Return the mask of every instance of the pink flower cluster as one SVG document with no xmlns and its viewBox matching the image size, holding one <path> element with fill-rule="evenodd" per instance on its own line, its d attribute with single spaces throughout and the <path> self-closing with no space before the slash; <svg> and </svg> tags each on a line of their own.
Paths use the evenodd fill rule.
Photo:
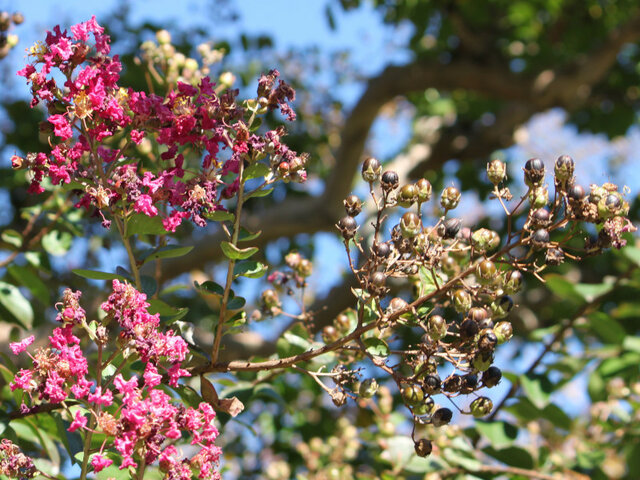
<svg viewBox="0 0 640 480">
<path fill-rule="evenodd" d="M 145 295 L 139 292 L 131 285 L 114 280 L 112 293 L 102 307 L 107 314 L 105 325 L 114 319 L 120 327 L 119 346 L 125 353 L 135 352 L 146 366 L 141 377 L 145 385 L 139 386 L 140 379 L 134 375 L 127 380 L 119 373 L 113 379 L 113 389 L 109 389 L 109 381 L 101 387 L 87 380 L 88 363 L 80 347 L 80 340 L 71 331 L 85 320 L 85 312 L 79 305 L 80 292 L 65 290 L 57 318 L 65 326 L 54 329 L 47 348 L 41 348 L 32 356 L 33 368 L 19 370 L 10 386 L 12 390 L 21 389 L 29 395 L 33 404 L 36 400 L 54 403 L 61 403 L 72 396 L 84 402 L 96 419 L 97 426 L 107 437 L 99 452 L 92 457 L 91 464 L 96 473 L 112 464 L 104 449 L 112 448 L 122 456 L 121 470 L 128 467 L 138 468 L 140 460 L 147 465 L 157 461 L 168 479 L 190 479 L 195 470 L 202 479 L 218 479 L 219 475 L 215 468 L 222 451 L 214 445 L 219 432 L 214 424 L 215 413 L 209 404 L 203 402 L 196 408 L 174 405 L 171 398 L 161 387 L 163 377 L 158 368 L 164 368 L 170 386 L 177 386 L 179 378 L 190 375 L 181 365 L 188 352 L 188 344 L 173 331 L 159 332 L 160 317 L 149 313 Z M 190 436 L 192 445 L 199 448 L 198 453 L 189 459 L 183 458 L 174 444 L 182 440 L 184 436 Z M 68 429 L 71 432 L 88 430 L 86 410 L 77 410 Z M 26 351 L 35 339 L 33 335 L 21 341 L 9 344 L 15 355 Z M 115 409 L 114 396 L 121 396 L 122 400 Z M 28 412 L 30 408 L 23 404 L 22 411 Z M 97 329 L 105 329 L 104 324 Z"/>
<path fill-rule="evenodd" d="M 122 329 L 120 339 L 137 352 L 143 362 L 147 364 L 145 375 L 156 377 L 159 384 L 159 377 L 157 368 L 162 360 L 171 365 L 167 370 L 170 386 L 176 386 L 179 378 L 190 375 L 188 371 L 179 367 L 188 352 L 188 344 L 171 330 L 165 333 L 158 330 L 160 322 L 159 314 L 150 315 L 146 309 L 150 306 L 146 301 L 146 295 L 137 291 L 132 285 L 113 279 L 113 292 L 101 307 L 110 316 L 116 320 Z"/>
<path fill-rule="evenodd" d="M 197 86 L 181 83 L 164 97 L 118 87 L 119 73 L 122 67 L 117 56 L 109 57 L 109 38 L 94 17 L 89 21 L 72 27 L 70 34 L 56 26 L 53 32 L 48 32 L 45 42 L 32 47 L 30 54 L 34 61 L 19 72 L 31 85 L 33 106 L 43 101 L 50 113 L 46 127 L 54 136 L 50 153 L 32 153 L 23 158 L 14 155 L 12 162 L 15 168 L 29 168 L 33 173 L 30 191 L 36 193 L 44 191 L 41 182 L 48 176 L 54 185 L 75 181 L 81 186 L 79 206 L 97 209 L 106 227 L 111 224 L 104 214 L 117 205 L 127 215 L 138 213 L 153 217 L 162 214 L 164 229 L 173 233 L 185 218 L 201 226 L 206 225 L 206 216 L 221 207 L 220 201 L 235 194 L 239 184 L 238 172 L 240 161 L 256 161 L 271 154 L 271 167 L 277 174 L 279 165 L 294 166 L 286 178 L 301 182 L 307 177 L 303 167 L 306 160 L 280 142 L 284 129 L 270 131 L 261 136 L 251 133 L 244 119 L 252 114 L 236 102 L 237 91 L 229 90 L 218 94 L 208 76 L 203 78 Z M 264 111 L 277 108 L 291 121 L 295 115 L 288 102 L 296 98 L 293 89 L 281 80 L 276 87 L 277 70 L 260 78 L 258 90 Z M 137 153 L 132 148 L 146 138 L 155 141 L 161 148 L 160 158 L 147 158 L 143 166 L 139 158 L 126 158 Z M 187 165 L 182 152 L 186 146 L 202 152 L 198 165 Z M 56 68 L 67 79 L 61 88 L 53 74 Z M 222 159 L 219 152 L 227 148 L 231 152 Z M 125 147 L 113 139 L 127 139 Z"/>
</svg>

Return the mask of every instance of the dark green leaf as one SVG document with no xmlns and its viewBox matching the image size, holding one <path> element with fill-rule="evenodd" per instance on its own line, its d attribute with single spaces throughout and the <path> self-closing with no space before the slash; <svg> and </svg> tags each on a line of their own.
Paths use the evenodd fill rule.
<svg viewBox="0 0 640 480">
<path fill-rule="evenodd" d="M 250 247 L 241 249 L 229 242 L 223 241 L 225 242 L 221 242 L 221 247 L 223 252 L 227 258 L 234 260 L 242 260 L 246 259 L 250 257 L 258 251 L 258 247 Z"/>
<path fill-rule="evenodd" d="M 236 310 L 241 308 L 245 306 L 246 300 L 242 297 L 237 296 L 239 297 L 236 297 L 230 298 L 227 304 L 227 309 L 230 310 Z"/>
<path fill-rule="evenodd" d="M 609 315 L 602 312 L 593 312 L 589 317 L 589 325 L 594 332 L 604 343 L 615 344 L 620 344 L 626 338 L 626 333 L 619 323 Z"/>
<path fill-rule="evenodd" d="M 75 269 L 71 272 L 83 278 L 98 280 L 111 280 L 116 279 L 122 282 L 128 281 L 126 277 L 115 273 L 110 273 L 98 271 L 81 269 Z"/>
<path fill-rule="evenodd" d="M 242 276 L 250 278 L 259 278 L 263 276 L 266 272 L 268 268 L 263 264 L 259 262 L 255 261 L 245 261 L 235 265 L 234 270 L 234 277 Z"/>
<path fill-rule="evenodd" d="M 213 221 L 221 222 L 224 221 L 229 221 L 233 222 L 235 219 L 235 215 L 230 212 L 221 210 L 217 210 L 206 215 L 207 218 Z"/>
<path fill-rule="evenodd" d="M 534 462 L 530 453 L 526 450 L 520 447 L 514 446 L 502 449 L 498 449 L 491 447 L 484 449 L 484 452 L 502 462 L 508 465 L 519 468 L 530 469 L 534 468 Z"/>
<path fill-rule="evenodd" d="M 13 264 L 7 266 L 7 270 L 13 279 L 30 290 L 34 297 L 44 304 L 48 306 L 50 298 L 49 291 L 47 287 L 37 274 L 30 268 Z"/>
<path fill-rule="evenodd" d="M 42 237 L 42 246 L 46 252 L 54 256 L 61 256 L 67 253 L 71 246 L 73 237 L 72 237 L 71 233 L 57 230 L 53 230 Z"/>
<path fill-rule="evenodd" d="M 367 352 L 372 355 L 385 357 L 389 355 L 389 348 L 385 341 L 376 337 L 372 337 L 364 339 L 363 343 L 365 344 Z"/>
<path fill-rule="evenodd" d="M 262 163 L 255 163 L 246 169 L 245 168 L 243 175 L 244 181 L 250 180 L 256 178 L 263 177 L 269 174 L 271 170 L 268 166 Z"/>
<path fill-rule="evenodd" d="M 156 280 L 152 276 L 146 275 L 142 275 L 140 278 L 141 288 L 142 286 L 142 292 L 146 294 L 148 298 L 152 296 L 157 292 L 157 284 Z"/>
<path fill-rule="evenodd" d="M 271 188 L 263 189 L 257 189 L 252 191 L 245 195 L 245 200 L 255 197 L 263 197 L 268 195 L 272 192 L 274 188 L 272 186 Z"/>
<path fill-rule="evenodd" d="M 191 246 L 187 246 L 169 245 L 168 246 L 157 248 L 146 252 L 140 256 L 140 260 L 141 260 L 143 264 L 148 262 L 154 260 L 162 258 L 171 258 L 180 257 L 186 255 L 195 247 Z"/>
<path fill-rule="evenodd" d="M 144 214 L 133 214 L 127 221 L 126 235 L 129 237 L 133 235 L 165 235 L 167 232 L 162 223 L 162 217 L 158 216 L 150 217 Z"/>
<path fill-rule="evenodd" d="M 18 324 L 28 330 L 32 327 L 34 315 L 31 304 L 22 294 L 17 287 L 5 282 L 0 282 L 0 312 L 0 316 L 6 321 L 10 323 Z"/>
<path fill-rule="evenodd" d="M 215 282 L 211 281 L 206 281 L 201 284 L 194 282 L 195 289 L 202 291 L 206 293 L 216 294 L 222 296 L 224 293 L 224 287 Z"/>
<path fill-rule="evenodd" d="M 549 399 L 554 387 L 546 375 L 540 375 L 531 374 L 527 375 L 522 375 L 520 378 L 522 386 L 526 396 L 537 408 L 542 409 L 549 403 Z"/>
<path fill-rule="evenodd" d="M 238 241 L 249 241 L 253 240 L 257 238 L 261 235 L 261 231 L 255 232 L 257 233 L 252 233 L 247 230 L 243 227 L 241 227 L 240 230 L 239 234 Z"/>
<path fill-rule="evenodd" d="M 485 421 L 477 420 L 475 424 L 476 429 L 490 441 L 492 446 L 498 449 L 511 446 L 518 435 L 518 430 L 515 426 L 503 421 Z"/>
</svg>

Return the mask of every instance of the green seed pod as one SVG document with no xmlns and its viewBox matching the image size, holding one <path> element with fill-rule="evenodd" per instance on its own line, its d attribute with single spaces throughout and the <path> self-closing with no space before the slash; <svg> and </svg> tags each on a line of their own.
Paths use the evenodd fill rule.
<svg viewBox="0 0 640 480">
<path fill-rule="evenodd" d="M 497 269 L 495 265 L 491 260 L 486 259 L 477 264 L 476 270 L 476 276 L 479 283 L 486 285 L 493 283 L 496 279 L 497 273 Z"/>
<path fill-rule="evenodd" d="M 545 186 L 538 186 L 530 190 L 528 198 L 530 204 L 532 209 L 538 209 L 544 207 L 548 204 L 549 198 L 548 188 Z"/>
<path fill-rule="evenodd" d="M 431 315 L 427 321 L 427 330 L 429 335 L 434 341 L 438 341 L 446 335 L 447 331 L 447 323 L 443 317 L 439 315 Z"/>
<path fill-rule="evenodd" d="M 563 183 L 569 180 L 573 177 L 575 164 L 573 159 L 567 155 L 563 155 L 558 157 L 555 163 L 554 170 L 555 177 L 559 182 Z"/>
<path fill-rule="evenodd" d="M 457 312 L 465 312 L 471 308 L 473 300 L 470 293 L 463 289 L 457 289 L 453 294 L 453 305 Z"/>
<path fill-rule="evenodd" d="M 369 183 L 375 182 L 380 176 L 382 169 L 382 167 L 379 161 L 373 157 L 369 157 L 363 162 L 362 169 L 362 176 L 365 181 Z"/>
<path fill-rule="evenodd" d="M 495 159 L 488 163 L 487 164 L 487 175 L 489 180 L 492 184 L 497 185 L 501 183 L 506 177 L 506 164 L 498 159 Z"/>
<path fill-rule="evenodd" d="M 472 233 L 471 238 L 471 242 L 475 249 L 480 253 L 485 253 L 495 249 L 499 246 L 500 242 L 500 237 L 495 231 L 484 228 L 481 228 Z"/>
<path fill-rule="evenodd" d="M 415 185 L 417 192 L 418 203 L 423 203 L 429 201 L 432 195 L 432 186 L 430 182 L 423 178 L 417 181 Z"/>
<path fill-rule="evenodd" d="M 406 385 L 402 390 L 402 396 L 405 403 L 410 406 L 416 406 L 422 403 L 424 399 L 424 393 L 421 388 L 417 385 Z"/>
<path fill-rule="evenodd" d="M 397 197 L 397 203 L 401 206 L 405 208 L 409 208 L 414 203 L 418 200 L 418 192 L 415 186 L 411 184 L 407 184 L 402 187 Z"/>
<path fill-rule="evenodd" d="M 491 305 L 492 314 L 493 318 L 498 319 L 506 317 L 513 307 L 514 303 L 510 296 L 504 295 L 494 301 Z"/>
<path fill-rule="evenodd" d="M 522 288 L 523 278 L 522 273 L 518 270 L 513 270 L 507 274 L 504 284 L 504 289 L 505 293 L 509 294 L 513 294 L 517 292 Z"/>
<path fill-rule="evenodd" d="M 597 205 L 600 218 L 605 219 L 620 215 L 625 215 L 628 213 L 629 207 L 628 203 L 624 201 L 623 197 L 617 192 L 612 192 L 601 198 L 600 199 Z"/>
<path fill-rule="evenodd" d="M 499 344 L 505 343 L 511 339 L 513 334 L 513 328 L 511 323 L 507 321 L 501 321 L 495 325 L 493 330 Z"/>
<path fill-rule="evenodd" d="M 400 226 L 402 234 L 406 238 L 412 238 L 419 234 L 422 230 L 422 226 L 420 218 L 415 213 L 411 212 L 406 212 L 402 217 L 400 222 Z"/>
<path fill-rule="evenodd" d="M 373 397 L 376 393 L 378 389 L 377 381 L 373 378 L 369 378 L 364 380 L 359 387 L 359 395 L 364 398 L 369 398 Z"/>
<path fill-rule="evenodd" d="M 474 369 L 478 370 L 483 372 L 490 368 L 493 361 L 493 357 L 491 353 L 484 353 L 480 352 L 475 355 L 472 361 L 472 365 Z"/>
<path fill-rule="evenodd" d="M 457 262 L 453 257 L 447 255 L 441 259 L 441 269 L 447 276 L 451 277 L 458 273 L 459 269 L 459 266 Z"/>
<path fill-rule="evenodd" d="M 322 337 L 324 342 L 328 344 L 337 341 L 340 337 L 340 336 L 336 328 L 332 325 L 328 325 L 323 328 L 322 333 Z"/>
<path fill-rule="evenodd" d="M 440 202 L 442 207 L 446 210 L 451 210 L 455 209 L 458 205 L 460 201 L 461 197 L 461 193 L 457 188 L 453 187 L 448 187 L 442 192 Z"/>
<path fill-rule="evenodd" d="M 472 402 L 470 407 L 472 415 L 477 418 L 482 417 L 487 415 L 491 412 L 493 408 L 493 404 L 491 400 L 487 397 L 479 397 Z"/>
</svg>

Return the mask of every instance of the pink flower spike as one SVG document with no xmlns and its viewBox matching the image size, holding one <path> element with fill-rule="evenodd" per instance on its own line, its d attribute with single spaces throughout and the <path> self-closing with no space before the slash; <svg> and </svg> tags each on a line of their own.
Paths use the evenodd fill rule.
<svg viewBox="0 0 640 480">
<path fill-rule="evenodd" d="M 146 367 L 144 372 L 143 377 L 145 381 L 145 385 L 149 388 L 153 388 L 161 383 L 162 376 L 158 372 L 157 368 L 151 363 L 148 363 Z"/>
<path fill-rule="evenodd" d="M 112 460 L 106 457 L 99 454 L 95 454 L 91 461 L 91 463 L 93 468 L 96 473 L 111 465 L 113 462 Z"/>
<path fill-rule="evenodd" d="M 10 343 L 9 347 L 13 353 L 13 354 L 17 355 L 22 352 L 26 350 L 28 346 L 30 346 L 34 341 L 35 337 L 36 336 L 32 335 L 24 339 L 19 342 Z"/>
<path fill-rule="evenodd" d="M 108 406 L 113 403 L 113 396 L 111 390 L 106 390 L 104 394 L 102 394 L 102 388 L 98 387 L 94 393 L 88 395 L 88 401 L 97 405 L 101 405 Z"/>
<path fill-rule="evenodd" d="M 84 428 L 86 426 L 87 422 L 87 418 L 78 411 L 77 413 L 76 411 L 75 417 L 73 421 L 68 429 L 69 432 L 73 432 L 78 429 L 80 428 Z"/>
</svg>

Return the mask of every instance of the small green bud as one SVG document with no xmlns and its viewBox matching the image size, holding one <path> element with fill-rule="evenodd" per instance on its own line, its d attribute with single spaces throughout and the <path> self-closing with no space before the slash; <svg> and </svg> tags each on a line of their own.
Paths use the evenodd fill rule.
<svg viewBox="0 0 640 480">
<path fill-rule="evenodd" d="M 547 205 L 549 200 L 549 195 L 547 186 L 538 186 L 531 189 L 529 193 L 528 199 L 532 209 L 539 209 Z"/>
<path fill-rule="evenodd" d="M 472 307 L 472 298 L 470 293 L 466 290 L 462 289 L 457 289 L 453 294 L 453 305 L 457 312 L 465 312 Z"/>
<path fill-rule="evenodd" d="M 487 175 L 489 180 L 492 184 L 497 185 L 501 183 L 506 177 L 506 167 L 505 163 L 497 159 L 495 159 L 488 163 L 487 164 Z"/>
<path fill-rule="evenodd" d="M 415 185 L 417 192 L 418 202 L 423 203 L 429 201 L 432 195 L 432 186 L 430 182 L 423 178 L 417 181 Z"/>
<path fill-rule="evenodd" d="M 400 225 L 402 233 L 405 238 L 412 238 L 419 234 L 422 230 L 422 226 L 420 218 L 415 213 L 411 212 L 407 212 L 401 217 Z"/>
<path fill-rule="evenodd" d="M 411 184 L 407 184 L 402 187 L 397 197 L 397 201 L 400 206 L 405 208 L 409 208 L 414 203 L 418 200 L 418 192 L 415 186 Z"/>
<path fill-rule="evenodd" d="M 455 209 L 458 205 L 460 201 L 461 197 L 461 193 L 457 188 L 453 187 L 448 187 L 442 192 L 440 202 L 442 207 L 446 210 L 451 210 Z"/>
<path fill-rule="evenodd" d="M 493 250 L 499 246 L 500 242 L 500 237 L 495 231 L 484 228 L 481 228 L 472 233 L 471 238 L 471 242 L 475 249 L 480 253 L 484 253 Z"/>
<path fill-rule="evenodd" d="M 427 321 L 427 330 L 429 335 L 434 341 L 438 341 L 446 335 L 447 331 L 447 323 L 443 317 L 439 315 L 431 315 Z"/>
<path fill-rule="evenodd" d="M 511 323 L 507 321 L 501 321 L 495 325 L 493 330 L 499 344 L 505 343 L 511 339 L 513 334 L 513 328 Z"/>
<path fill-rule="evenodd" d="M 485 416 L 489 414 L 493 409 L 493 404 L 491 400 L 487 397 L 479 397 L 472 402 L 470 407 L 472 415 L 477 418 Z"/>
</svg>

